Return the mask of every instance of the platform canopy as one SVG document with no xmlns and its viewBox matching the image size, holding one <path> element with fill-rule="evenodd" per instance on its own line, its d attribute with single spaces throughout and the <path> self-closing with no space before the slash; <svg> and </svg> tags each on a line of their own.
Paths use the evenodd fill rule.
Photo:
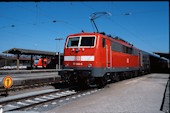
<svg viewBox="0 0 170 113">
<path fill-rule="evenodd" d="M 27 55 L 36 55 L 49 56 L 56 56 L 56 52 L 43 51 L 37 50 L 24 49 L 18 48 L 14 48 L 7 50 L 2 53 L 14 54 Z"/>
<path fill-rule="evenodd" d="M 152 52 L 155 54 L 160 55 L 158 56 L 166 58 L 170 60 L 170 53 L 166 53 L 156 52 Z"/>
<path fill-rule="evenodd" d="M 37 55 L 42 56 L 48 57 L 46 56 L 51 57 L 55 57 L 59 55 L 56 55 L 56 52 L 43 51 L 37 50 L 24 49 L 18 48 L 13 48 L 8 50 L 7 50 L 2 53 L 13 54 L 17 55 L 17 70 L 19 70 L 20 55 L 31 55 L 31 68 L 32 70 L 32 65 L 33 61 L 32 63 L 33 59 L 33 56 Z"/>
</svg>

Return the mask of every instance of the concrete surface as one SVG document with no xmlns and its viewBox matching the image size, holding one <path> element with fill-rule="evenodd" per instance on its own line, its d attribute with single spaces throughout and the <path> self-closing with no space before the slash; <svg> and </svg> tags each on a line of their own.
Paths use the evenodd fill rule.
<svg viewBox="0 0 170 113">
<path fill-rule="evenodd" d="M 163 107 L 160 109 L 166 113 L 170 113 L 170 95 L 169 91 L 170 87 L 170 82 L 169 84 L 170 80 L 168 80 L 166 88 L 164 95 L 163 102 L 161 107 Z"/>
<path fill-rule="evenodd" d="M 46 82 L 56 82 L 60 81 L 60 75 L 59 77 L 58 72 L 40 72 L 42 73 L 38 72 L 40 73 L 29 73 L 15 74 L 11 73 L 10 76 L 12 77 L 13 81 L 13 86 L 17 86 L 28 85 L 33 84 L 31 85 L 41 82 L 41 83 Z M 3 78 L 7 75 L 0 75 L 0 87 L 3 87 Z"/>
<path fill-rule="evenodd" d="M 8 101 L 9 101 L 17 99 L 24 98 L 32 96 L 41 95 L 41 94 L 53 92 L 58 91 L 58 89 L 48 89 L 40 91 L 25 93 L 12 96 L 4 97 L 5 98 L 0 98 L 0 103 L 2 103 Z"/>
<path fill-rule="evenodd" d="M 149 74 L 144 76 L 135 78 L 114 83 L 108 85 L 101 91 L 92 95 L 87 96 L 74 101 L 72 101 L 61 106 L 59 106 L 54 109 L 48 110 L 50 111 L 45 111 L 45 113 L 165 113 L 162 111 L 160 111 L 165 89 L 168 79 L 169 75 L 167 74 Z"/>
</svg>

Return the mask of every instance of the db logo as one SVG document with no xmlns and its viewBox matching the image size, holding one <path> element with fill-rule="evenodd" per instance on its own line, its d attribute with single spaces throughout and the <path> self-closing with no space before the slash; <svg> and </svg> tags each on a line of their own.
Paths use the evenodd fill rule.
<svg viewBox="0 0 170 113">
<path fill-rule="evenodd" d="M 80 61 L 81 60 L 81 56 L 75 56 L 75 61 Z"/>
</svg>

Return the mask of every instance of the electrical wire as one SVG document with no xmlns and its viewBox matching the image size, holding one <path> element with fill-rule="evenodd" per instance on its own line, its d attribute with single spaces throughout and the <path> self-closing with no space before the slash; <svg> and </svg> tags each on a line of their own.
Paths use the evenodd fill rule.
<svg viewBox="0 0 170 113">
<path fill-rule="evenodd" d="M 135 37 L 145 37 L 141 35 L 140 33 L 138 33 L 136 34 L 130 30 L 125 27 L 118 22 L 116 22 L 116 21 L 114 22 L 114 20 L 107 17 L 106 17 L 109 21 L 111 21 L 112 23 L 117 24 L 120 27 L 125 30 L 128 33 L 132 36 L 132 38 L 135 38 L 135 41 L 136 39 L 140 40 L 146 44 L 157 50 L 160 50 L 156 47 L 151 42 L 149 44 L 148 41 L 145 40 L 143 40 L 143 38 L 135 38 Z M 139 35 L 140 34 L 140 36 Z M 128 32 L 127 31 L 128 31 Z M 134 37 L 133 37 L 134 36 Z"/>
<path fill-rule="evenodd" d="M 30 23 L 27 22 L 23 24 L 17 25 L 14 26 L 29 25 L 34 25 L 35 26 L 40 24 L 49 23 L 47 22 L 40 22 L 39 20 L 40 16 L 42 16 L 50 19 L 51 21 L 48 22 L 51 23 L 52 20 L 53 23 L 60 22 L 61 22 L 71 27 L 71 28 L 78 29 L 78 28 L 81 29 L 83 29 L 79 27 L 74 24 L 72 24 L 67 21 L 63 20 L 59 20 L 52 16 L 47 14 L 42 14 L 40 11 L 40 4 L 36 3 L 35 5 L 36 11 L 36 22 L 31 23 L 29 22 Z M 20 5 L 18 5 L 18 8 L 21 8 L 27 11 L 33 12 L 31 11 L 35 12 L 35 10 L 33 10 L 33 8 L 24 7 Z M 6 25 L 8 26 L 4 26 L 0 27 L 0 29 L 2 29 L 7 28 L 12 26 L 10 25 Z M 13 18 L 7 17 L 8 18 L 11 20 L 12 20 L 20 22 L 22 20 L 18 20 Z"/>
<path fill-rule="evenodd" d="M 126 33 L 129 33 L 132 37 L 136 39 L 135 37 L 140 37 L 137 35 L 133 32 L 125 27 L 119 23 L 118 22 L 114 22 L 113 19 L 106 17 L 104 18 L 106 18 L 113 23 L 118 25 L 120 27 L 126 31 L 129 31 Z M 151 11 L 146 11 L 134 12 L 134 14 L 138 14 L 149 13 L 154 13 L 159 11 L 157 10 L 149 10 Z M 154 44 L 148 43 L 144 40 L 141 38 L 138 38 L 138 40 L 142 40 L 141 41 L 155 49 L 156 48 L 156 50 L 160 50 L 156 47 L 154 46 L 152 45 Z M 97 10 L 88 5 L 84 3 L 83 3 L 86 7 L 92 10 L 96 11 Z M 124 13 L 120 14 L 120 15 L 124 16 L 126 13 Z M 139 36 L 141 37 L 142 35 Z M 118 7 L 117 9 L 119 9 Z M 129 14 L 131 14 L 130 12 Z"/>
</svg>

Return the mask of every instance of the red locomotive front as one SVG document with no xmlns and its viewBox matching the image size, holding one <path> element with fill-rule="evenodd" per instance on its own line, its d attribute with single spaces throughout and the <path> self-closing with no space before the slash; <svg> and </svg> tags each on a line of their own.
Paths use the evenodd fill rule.
<svg viewBox="0 0 170 113">
<path fill-rule="evenodd" d="M 91 66 L 95 65 L 95 57 L 96 45 L 97 35 L 90 33 L 83 33 L 79 34 L 73 35 L 68 36 L 65 44 L 64 53 L 64 63 L 65 67 L 73 68 L 77 69 L 80 68 L 84 68 L 93 67 Z"/>
<path fill-rule="evenodd" d="M 97 46 L 98 34 L 94 33 L 79 33 L 81 34 L 77 34 L 69 35 L 66 40 L 64 51 L 64 69 L 66 69 L 62 77 L 64 77 L 64 80 L 68 80 L 70 82 L 78 82 L 76 81 L 89 82 L 86 80 L 90 80 L 91 77 L 92 79 L 92 74 L 93 66 L 94 68 L 97 64 L 96 60 L 97 60 L 95 56 L 96 56 L 96 50 Z M 72 69 L 71 71 L 68 69 Z"/>
</svg>

